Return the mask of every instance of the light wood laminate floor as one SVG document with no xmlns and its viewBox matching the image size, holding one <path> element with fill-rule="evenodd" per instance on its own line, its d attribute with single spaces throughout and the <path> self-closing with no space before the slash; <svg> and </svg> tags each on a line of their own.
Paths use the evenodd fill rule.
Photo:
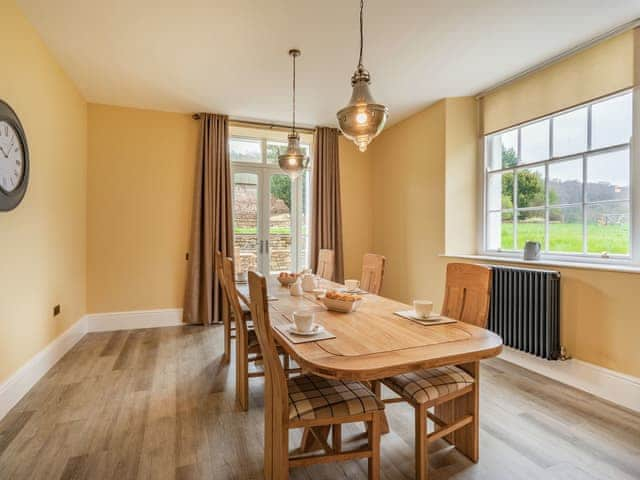
<svg viewBox="0 0 640 480">
<path fill-rule="evenodd" d="M 30 392 L 0 423 L 0 479 L 230 479 L 262 479 L 262 379 L 251 380 L 251 411 L 240 413 L 234 403 L 234 367 L 221 364 L 222 327 L 182 327 L 87 334 Z M 640 479 L 640 416 L 500 360 L 484 361 L 481 372 L 481 412 L 480 463 L 473 464 L 442 441 L 431 446 L 431 479 Z M 392 404 L 387 409 L 391 432 L 382 439 L 382 479 L 413 479 L 413 409 L 401 404 Z M 292 471 L 292 479 L 366 479 L 365 461 L 316 466 Z M 345 437 L 360 435 L 360 424 L 345 430 Z M 293 433 L 292 444 L 299 434 Z"/>
</svg>

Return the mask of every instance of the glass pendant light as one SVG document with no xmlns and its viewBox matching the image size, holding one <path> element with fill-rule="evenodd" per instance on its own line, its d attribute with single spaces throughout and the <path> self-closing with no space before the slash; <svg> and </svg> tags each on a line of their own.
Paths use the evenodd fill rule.
<svg viewBox="0 0 640 480">
<path fill-rule="evenodd" d="M 339 128 L 346 137 L 358 145 L 360 151 L 364 152 L 371 141 L 382 131 L 388 118 L 388 108 L 375 102 L 369 90 L 370 74 L 364 67 L 362 63 L 363 51 L 363 20 L 364 0 L 360 0 L 360 50 L 358 66 L 351 79 L 353 90 L 349 104 L 337 113 Z"/>
<path fill-rule="evenodd" d="M 296 85 L 295 80 L 295 59 L 302 54 L 299 49 L 290 49 L 289 54 L 293 59 L 293 114 L 292 131 L 288 136 L 288 144 L 286 152 L 278 156 L 278 161 L 280 168 L 284 171 L 294 180 L 308 165 L 309 160 L 305 152 L 300 146 L 300 138 L 295 128 L 295 89 Z"/>
</svg>

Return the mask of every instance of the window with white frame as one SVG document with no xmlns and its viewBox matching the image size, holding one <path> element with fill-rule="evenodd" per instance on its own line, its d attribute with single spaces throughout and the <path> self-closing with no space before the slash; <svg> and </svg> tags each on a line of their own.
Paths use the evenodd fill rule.
<svg viewBox="0 0 640 480">
<path fill-rule="evenodd" d="M 234 227 L 234 255 L 238 271 L 257 270 L 267 274 L 282 271 L 298 271 L 309 265 L 311 185 L 311 169 L 307 169 L 295 179 L 291 178 L 278 167 L 278 155 L 287 149 L 286 133 L 255 129 L 237 128 L 230 132 L 229 153 L 232 169 L 232 187 Z M 311 155 L 311 136 L 302 134 L 301 145 L 307 155 Z"/>
<path fill-rule="evenodd" d="M 632 133 L 633 103 L 631 90 L 617 94 L 489 135 L 485 136 L 485 208 L 484 249 L 486 253 L 522 251 L 526 241 L 541 242 L 543 255 L 626 259 L 631 257 L 631 165 L 630 142 Z"/>
</svg>

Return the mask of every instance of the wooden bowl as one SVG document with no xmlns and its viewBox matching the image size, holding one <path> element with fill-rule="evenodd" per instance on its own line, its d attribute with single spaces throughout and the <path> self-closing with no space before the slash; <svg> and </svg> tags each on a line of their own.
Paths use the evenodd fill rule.
<svg viewBox="0 0 640 480">
<path fill-rule="evenodd" d="M 292 277 L 282 277 L 278 276 L 277 278 L 280 284 L 283 286 L 287 287 L 293 283 L 297 280 L 297 275 L 296 275 Z"/>
<path fill-rule="evenodd" d="M 343 313 L 348 313 L 355 312 L 359 306 L 362 300 L 347 301 L 343 300 L 333 299 L 325 297 L 322 297 L 318 300 L 323 303 L 327 309 L 333 311 Z"/>
</svg>

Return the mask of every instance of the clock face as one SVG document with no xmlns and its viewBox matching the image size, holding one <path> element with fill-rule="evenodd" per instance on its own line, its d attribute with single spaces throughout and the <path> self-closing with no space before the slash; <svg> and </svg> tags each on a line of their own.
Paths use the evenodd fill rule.
<svg viewBox="0 0 640 480">
<path fill-rule="evenodd" d="M 8 122 L 0 120 L 0 188 L 5 192 L 10 193 L 16 190 L 22 182 L 25 170 L 25 164 L 24 153 L 20 139 L 17 132 Z"/>
</svg>

